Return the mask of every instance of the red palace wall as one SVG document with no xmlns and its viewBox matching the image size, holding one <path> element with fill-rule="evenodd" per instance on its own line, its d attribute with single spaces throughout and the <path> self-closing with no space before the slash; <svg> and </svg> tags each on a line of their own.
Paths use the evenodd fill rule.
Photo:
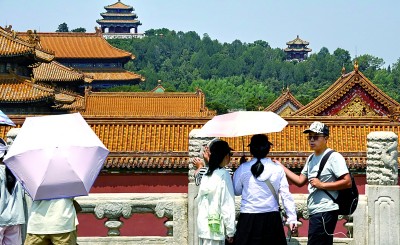
<svg viewBox="0 0 400 245">
<path fill-rule="evenodd" d="M 186 173 L 180 174 L 122 174 L 114 175 L 100 174 L 91 190 L 91 193 L 187 193 L 188 189 L 188 177 Z M 124 224 L 120 230 L 122 236 L 165 236 L 167 231 L 163 224 L 167 219 L 158 219 L 154 214 L 134 214 L 130 219 L 124 220 Z M 78 232 L 78 236 L 107 236 L 107 230 L 104 225 L 105 219 L 101 220 L 97 220 L 93 214 L 78 214 L 79 221 Z M 365 188 L 366 180 L 365 175 L 356 175 L 355 179 L 360 194 L 365 194 Z M 306 186 L 300 188 L 290 184 L 290 191 L 294 194 L 307 193 Z M 307 236 L 308 221 L 303 221 L 304 225 L 300 229 L 300 236 Z M 345 233 L 343 226 L 343 221 L 340 221 L 335 232 L 341 232 Z M 337 237 L 344 237 L 341 233 Z"/>
</svg>

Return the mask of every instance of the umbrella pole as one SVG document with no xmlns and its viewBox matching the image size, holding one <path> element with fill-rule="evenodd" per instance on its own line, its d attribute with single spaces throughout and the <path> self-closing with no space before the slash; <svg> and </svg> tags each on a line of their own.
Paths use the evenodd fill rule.
<svg viewBox="0 0 400 245">
<path fill-rule="evenodd" d="M 241 139 L 242 137 L 242 155 L 240 159 L 240 164 L 245 163 L 243 162 L 247 162 L 246 161 L 244 150 L 244 139 L 242 135 Z"/>
</svg>

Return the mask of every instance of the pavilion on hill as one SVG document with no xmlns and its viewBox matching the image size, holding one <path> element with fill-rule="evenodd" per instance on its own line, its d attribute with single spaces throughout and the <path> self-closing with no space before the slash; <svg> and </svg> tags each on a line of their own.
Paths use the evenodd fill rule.
<svg viewBox="0 0 400 245">
<path fill-rule="evenodd" d="M 286 43 L 289 46 L 283 50 L 285 52 L 287 56 L 286 60 L 295 60 L 302 61 L 308 58 L 308 53 L 312 51 L 312 49 L 308 48 L 309 42 L 303 40 L 299 38 L 298 34 L 297 37 L 293 40 Z"/>
<path fill-rule="evenodd" d="M 104 7 L 107 12 L 99 14 L 104 18 L 96 21 L 100 24 L 103 35 L 106 39 L 110 38 L 122 38 L 141 37 L 144 35 L 138 33 L 138 26 L 142 24 L 137 18 L 139 17 L 134 13 L 133 14 L 134 9 L 133 7 L 125 4 L 118 0 L 118 2 Z"/>
</svg>

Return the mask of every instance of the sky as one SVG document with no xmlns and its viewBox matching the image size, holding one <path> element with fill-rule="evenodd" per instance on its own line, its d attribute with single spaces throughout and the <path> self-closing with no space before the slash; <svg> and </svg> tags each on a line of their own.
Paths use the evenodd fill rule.
<svg viewBox="0 0 400 245">
<path fill-rule="evenodd" d="M 400 57 L 400 13 L 400 0 L 394 0 L 283 0 L 131 0 L 121 0 L 126 4 L 132 6 L 142 24 L 139 28 L 140 34 L 150 29 L 165 28 L 177 31 L 196 31 L 201 37 L 207 33 L 211 39 L 230 43 L 235 40 L 239 40 L 245 43 L 251 43 L 257 40 L 264 40 L 273 48 L 286 48 L 286 42 L 294 40 L 298 34 L 301 39 L 308 41 L 313 54 L 319 52 L 322 47 L 326 47 L 332 54 L 338 47 L 350 52 L 352 58 L 365 54 L 369 54 L 384 60 L 386 66 L 395 63 Z M 99 25 L 95 21 L 101 18 L 100 13 L 105 12 L 104 6 L 117 2 L 117 0 L 0 0 L 0 26 L 12 25 L 14 30 L 18 31 L 35 30 L 42 32 L 54 32 L 62 22 L 66 22 L 70 30 L 80 27 L 86 28 L 87 32 L 94 32 L 94 27 Z"/>
</svg>

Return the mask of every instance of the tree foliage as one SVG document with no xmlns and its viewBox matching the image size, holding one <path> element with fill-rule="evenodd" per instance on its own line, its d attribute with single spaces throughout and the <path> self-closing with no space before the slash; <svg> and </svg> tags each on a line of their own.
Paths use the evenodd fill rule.
<svg viewBox="0 0 400 245">
<path fill-rule="evenodd" d="M 69 32 L 69 30 L 68 26 L 65 22 L 60 24 L 59 25 L 57 29 L 56 32 Z"/>
<path fill-rule="evenodd" d="M 234 109 L 246 109 L 257 110 L 266 107 L 278 97 L 283 89 L 289 86 L 294 95 L 301 103 L 306 104 L 323 92 L 340 76 L 343 66 L 347 72 L 352 71 L 354 61 L 351 57 L 349 51 L 339 48 L 331 52 L 325 47 L 313 54 L 305 61 L 301 62 L 284 60 L 286 56 L 282 48 L 272 48 L 266 41 L 260 40 L 250 43 L 246 43 L 236 40 L 231 43 L 222 43 L 205 34 L 201 37 L 195 32 L 178 32 L 164 28 L 147 30 L 144 38 L 122 39 L 109 39 L 110 44 L 135 54 L 136 59 L 128 63 L 125 68 L 131 71 L 141 74 L 146 78 L 146 82 L 139 84 L 141 90 L 148 91 L 157 86 L 157 81 L 162 79 L 162 85 L 169 91 L 193 91 L 198 87 L 206 94 L 208 107 L 223 112 Z M 373 82 L 386 93 L 399 101 L 400 61 L 392 65 L 387 69 L 383 67 L 384 63 L 383 59 L 366 54 L 357 58 L 360 70 Z"/>
<path fill-rule="evenodd" d="M 76 28 L 72 30 L 70 31 L 72 32 L 78 32 L 85 33 L 86 31 L 86 29 L 82 27 L 78 27 L 80 28 Z"/>
</svg>

